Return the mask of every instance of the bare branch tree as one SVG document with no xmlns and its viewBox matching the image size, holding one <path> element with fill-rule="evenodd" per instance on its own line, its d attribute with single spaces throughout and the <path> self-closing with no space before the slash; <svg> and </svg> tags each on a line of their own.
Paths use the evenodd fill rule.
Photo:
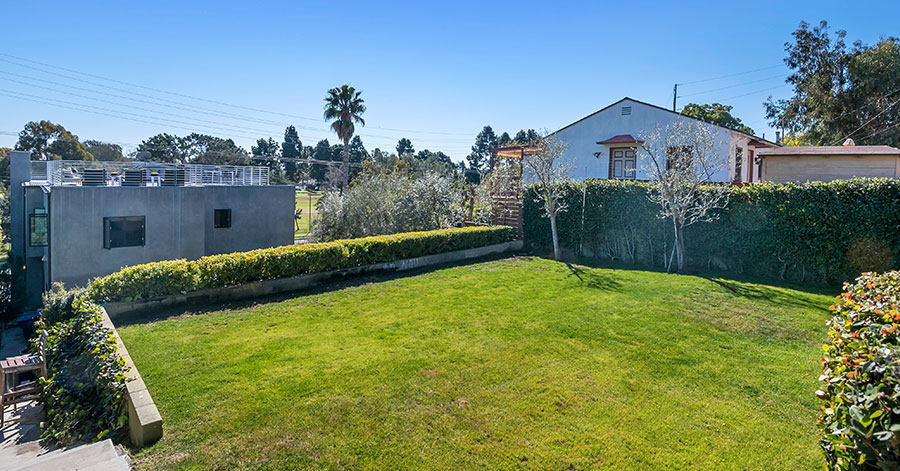
<svg viewBox="0 0 900 471">
<path fill-rule="evenodd" d="M 657 126 L 654 132 L 642 135 L 643 144 L 638 150 L 638 156 L 647 156 L 641 160 L 646 163 L 644 171 L 655 182 L 650 193 L 650 199 L 660 205 L 659 218 L 671 220 L 675 238 L 673 252 L 676 256 L 678 273 L 684 273 L 685 259 L 684 228 L 694 223 L 714 220 L 718 216 L 714 210 L 726 206 L 728 194 L 726 185 L 709 185 L 717 173 L 727 167 L 728 161 L 722 158 L 723 150 L 715 127 L 692 120 L 681 120 L 663 127 Z"/>
<path fill-rule="evenodd" d="M 535 201 L 542 202 L 545 216 L 550 219 L 554 254 L 554 259 L 560 260 L 560 253 L 556 219 L 558 214 L 566 210 L 567 206 L 562 197 L 566 194 L 565 183 L 574 167 L 572 163 L 563 157 L 568 145 L 553 135 L 546 135 L 541 139 L 536 147 L 541 148 L 538 153 L 524 156 L 524 168 L 527 181 L 535 183 L 538 195 Z"/>
</svg>

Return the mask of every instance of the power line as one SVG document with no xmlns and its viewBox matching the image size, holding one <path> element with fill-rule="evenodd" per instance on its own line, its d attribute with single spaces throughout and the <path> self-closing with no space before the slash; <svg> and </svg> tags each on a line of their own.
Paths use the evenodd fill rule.
<svg viewBox="0 0 900 471">
<path fill-rule="evenodd" d="M 861 138 L 860 139 L 860 140 L 864 140 L 875 136 L 890 130 L 896 128 L 900 127 L 900 123 L 896 123 L 896 124 L 890 126 L 883 129 L 870 134 Z"/>
<path fill-rule="evenodd" d="M 786 78 L 787 76 L 783 74 L 773 76 L 764 78 L 740 83 L 723 87 L 707 90 L 699 92 L 690 93 L 685 95 L 679 95 L 678 98 L 681 98 L 710 93 L 723 90 L 735 88 L 750 84 L 757 83 L 778 78 Z"/>
<path fill-rule="evenodd" d="M 189 111 L 198 114 L 211 114 L 232 119 L 251 121 L 267 124 L 276 124 L 280 126 L 288 126 L 290 123 L 250 118 L 220 111 L 156 97 L 123 89 L 112 87 L 81 79 L 51 72 L 28 66 L 20 65 L 21 66 L 99 87 L 107 88 L 121 92 L 181 106 L 174 106 L 175 108 Z M 40 79 L 10 72 L 0 71 L 0 73 L 48 83 L 69 88 L 77 89 L 89 92 L 129 100 L 142 102 L 159 106 L 172 106 L 170 105 L 163 105 L 145 100 L 141 100 L 125 96 L 108 93 L 56 82 Z M 297 125 L 297 129 L 330 134 L 330 129 L 312 127 Z M 397 136 L 387 136 L 360 132 L 360 137 L 388 139 L 395 140 Z M 427 138 L 436 142 L 470 142 L 466 139 L 445 138 Z M 322 139 L 321 135 L 316 137 L 305 135 L 301 137 L 309 139 Z M 49 88 L 25 82 L 26 85 L 47 89 Z M 2 79 L 19 83 L 23 82 L 8 79 Z M 267 134 L 279 134 L 268 131 L 263 132 Z M 72 93 L 53 90 L 59 93 Z M 90 97 L 85 98 L 101 101 Z M 118 106 L 132 106 L 120 104 Z"/>
<path fill-rule="evenodd" d="M 190 132 L 195 132 L 198 130 L 194 127 L 190 127 L 167 124 L 130 117 L 119 114 L 111 114 L 100 111 L 93 111 L 62 104 L 53 103 L 36 99 L 4 93 L 0 92 L 0 96 L 6 96 L 11 98 L 64 108 L 73 110 L 111 117 L 118 119 L 123 119 L 158 126 L 169 126 L 186 130 Z M 242 136 L 248 139 L 252 139 L 255 137 L 248 135 L 246 136 Z"/>
<path fill-rule="evenodd" d="M 155 92 L 230 107 L 267 114 L 277 115 L 321 123 L 322 119 L 272 111 L 208 99 L 191 95 L 169 91 L 101 76 L 20 57 L 0 52 L 0 55 L 22 61 L 64 71 L 111 82 Z M 371 128 L 397 132 L 430 134 L 468 136 L 466 133 L 454 133 L 442 131 L 429 131 L 376 127 Z M 0 60 L 17 66 L 29 68 L 46 73 L 64 76 L 70 79 L 91 83 L 87 81 L 14 62 L 7 59 Z M 128 93 L 136 93 L 129 91 L 124 91 Z"/>
<path fill-rule="evenodd" d="M 8 96 L 20 95 L 38 100 L 42 100 L 97 110 L 109 113 L 117 113 L 127 115 L 136 116 L 140 118 L 150 119 L 192 126 L 194 126 L 198 123 L 171 119 L 156 116 L 152 116 L 100 107 L 74 102 L 35 95 L 4 89 L 0 88 L 0 92 L 4 92 Z M 204 125 L 210 129 L 216 129 L 226 132 L 230 132 L 245 133 L 249 139 L 256 137 L 248 131 L 237 129 L 228 129 L 228 127 L 237 128 L 240 126 L 225 125 L 226 127 Z M 266 133 L 266 131 L 252 130 L 261 133 Z"/>
<path fill-rule="evenodd" d="M 900 103 L 900 99 L 898 99 L 884 109 L 879 112 L 874 116 L 861 125 L 843 138 L 842 138 L 837 141 L 832 145 L 837 145 L 845 140 L 860 130 L 868 124 L 875 120 L 876 118 L 895 106 L 898 103 Z"/>
<path fill-rule="evenodd" d="M 60 93 L 64 93 L 69 96 L 84 98 L 98 102 L 121 106 L 128 108 L 129 110 L 133 109 L 155 113 L 159 113 L 164 115 L 206 123 L 236 128 L 244 129 L 265 134 L 270 134 L 271 130 L 265 130 L 207 120 L 200 118 L 176 114 L 145 108 L 125 104 L 113 101 L 101 99 L 75 93 L 65 92 L 48 87 L 36 86 L 35 87 Z M 28 94 L 16 91 L 4 90 L 8 92 L 21 94 L 28 96 Z M 11 80 L 1 77 L 0 80 Z M 14 81 L 15 82 L 23 83 L 24 82 Z M 82 106 L 88 106 L 86 105 L 78 104 Z"/>
<path fill-rule="evenodd" d="M 778 64 L 770 66 L 763 67 L 746 71 L 733 73 L 716 77 L 686 82 L 676 84 L 678 85 L 685 85 L 708 82 L 736 76 L 743 75 L 764 70 L 768 70 L 784 66 L 784 64 Z"/>
<path fill-rule="evenodd" d="M 733 96 L 719 100 L 717 101 L 726 101 L 734 99 L 759 93 L 776 89 L 781 88 L 788 84 L 782 84 L 777 86 L 773 87 L 766 88 L 738 95 Z"/>
<path fill-rule="evenodd" d="M 152 98 L 157 101 L 147 100 L 115 94 L 48 80 L 0 70 L 0 74 L 8 75 L 26 79 L 38 82 L 45 83 L 88 92 L 100 95 L 106 96 L 159 106 L 166 106 L 199 114 L 197 110 L 202 110 L 206 111 L 210 114 L 221 117 L 253 121 L 263 124 L 269 124 L 283 126 L 287 123 L 277 121 L 265 120 L 257 118 L 245 117 L 225 112 L 195 106 L 187 107 L 170 104 L 164 105 L 158 102 L 163 101 L 169 103 L 179 103 L 174 101 Z M 41 86 L 32 83 L 0 77 L 0 79 L 23 84 L 34 87 L 54 90 L 50 88 Z M 60 93 L 71 93 L 55 90 Z"/>
</svg>

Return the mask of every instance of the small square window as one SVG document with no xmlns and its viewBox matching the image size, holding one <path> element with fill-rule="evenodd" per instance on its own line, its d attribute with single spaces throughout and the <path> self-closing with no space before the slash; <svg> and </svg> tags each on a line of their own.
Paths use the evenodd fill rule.
<svg viewBox="0 0 900 471">
<path fill-rule="evenodd" d="M 41 246 L 47 246 L 49 233 L 48 226 L 48 216 L 44 209 L 35 209 L 33 214 L 29 215 L 29 245 L 34 247 Z"/>
<path fill-rule="evenodd" d="M 214 212 L 214 228 L 231 228 L 231 209 L 215 209 Z"/>
<path fill-rule="evenodd" d="M 122 247 L 145 246 L 145 216 L 136 216 L 134 217 L 110 217 L 104 218 L 104 248 L 109 249 Z"/>
</svg>

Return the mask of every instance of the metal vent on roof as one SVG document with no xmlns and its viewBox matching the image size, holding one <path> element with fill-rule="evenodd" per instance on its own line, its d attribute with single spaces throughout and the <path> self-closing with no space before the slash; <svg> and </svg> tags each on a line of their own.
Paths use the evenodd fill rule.
<svg viewBox="0 0 900 471">
<path fill-rule="evenodd" d="M 623 106 L 621 109 L 621 115 L 631 115 L 632 109 L 632 107 L 630 106 Z"/>
</svg>

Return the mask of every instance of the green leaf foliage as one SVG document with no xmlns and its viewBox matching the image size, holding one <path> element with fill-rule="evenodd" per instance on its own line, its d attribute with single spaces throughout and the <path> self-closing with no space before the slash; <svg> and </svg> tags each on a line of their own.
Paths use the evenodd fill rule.
<svg viewBox="0 0 900 471">
<path fill-rule="evenodd" d="M 829 321 L 828 343 L 823 346 L 825 355 L 823 359 L 822 388 L 815 393 L 823 401 L 819 423 L 821 435 L 820 444 L 826 455 L 827 469 L 836 471 L 851 470 L 883 470 L 900 468 L 900 367 L 900 336 L 900 272 L 889 272 L 883 274 L 865 273 L 854 282 L 845 284 L 843 293 L 832 309 L 836 315 Z"/>
<path fill-rule="evenodd" d="M 200 289 L 229 286 L 255 281 L 288 277 L 304 274 L 366 265 L 497 244 L 511 240 L 515 237 L 515 230 L 505 226 L 458 228 L 377 236 L 320 243 L 293 245 L 227 254 L 207 256 L 194 261 L 180 260 L 157 262 L 128 267 L 110 275 L 92 280 L 87 287 L 88 296 L 96 302 L 124 301 L 184 293 Z"/>
<path fill-rule="evenodd" d="M 789 280 L 835 284 L 854 278 L 862 271 L 895 267 L 900 253 L 900 181 L 891 179 L 856 179 L 843 181 L 794 184 L 759 184 L 729 187 L 729 205 L 716 213 L 717 220 L 695 224 L 685 229 L 687 265 L 695 269 L 711 269 L 780 277 Z M 647 197 L 651 183 L 608 180 L 589 180 L 568 183 L 568 193 L 564 200 L 569 209 L 557 218 L 561 245 L 595 257 L 661 267 L 672 250 L 671 224 L 658 218 L 658 208 Z M 550 248 L 550 228 L 532 187 L 526 190 L 523 213 L 525 240 L 533 247 Z"/>
<path fill-rule="evenodd" d="M 127 410 L 125 404 L 125 385 L 127 368 L 122 358 L 118 356 L 115 341 L 111 331 L 102 325 L 99 307 L 84 298 L 74 300 L 75 317 L 55 324 L 44 331 L 47 336 L 44 348 L 49 378 L 41 378 L 44 388 L 39 397 L 45 413 L 41 438 L 62 445 L 67 445 L 77 441 L 98 440 L 111 436 L 118 437 L 124 430 L 127 419 Z"/>
</svg>

